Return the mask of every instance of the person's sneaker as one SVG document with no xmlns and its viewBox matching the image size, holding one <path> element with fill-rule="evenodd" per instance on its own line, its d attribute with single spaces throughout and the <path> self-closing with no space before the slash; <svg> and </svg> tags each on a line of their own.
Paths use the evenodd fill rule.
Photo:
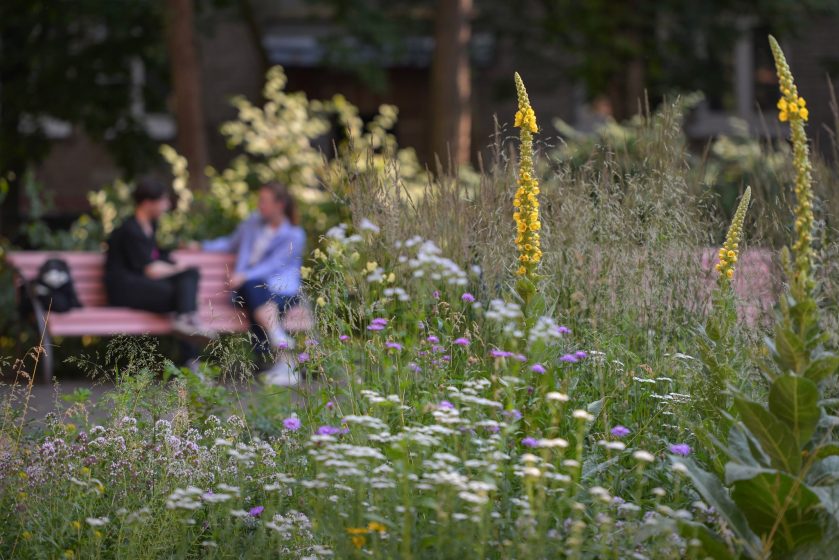
<svg viewBox="0 0 839 560">
<path fill-rule="evenodd" d="M 187 316 L 181 315 L 173 318 L 171 325 L 175 334 L 195 344 L 206 344 L 218 336 L 216 332 L 203 326 L 192 316 Z"/>
<path fill-rule="evenodd" d="M 266 385 L 286 387 L 297 385 L 299 381 L 299 375 L 292 364 L 286 358 L 280 358 L 273 367 L 265 372 L 263 380 Z"/>
</svg>

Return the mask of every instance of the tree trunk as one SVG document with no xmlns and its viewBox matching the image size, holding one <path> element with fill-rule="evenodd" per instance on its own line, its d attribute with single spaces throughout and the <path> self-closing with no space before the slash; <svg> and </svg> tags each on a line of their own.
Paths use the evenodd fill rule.
<svg viewBox="0 0 839 560">
<path fill-rule="evenodd" d="M 182 155 L 187 157 L 190 189 L 204 189 L 207 184 L 205 169 L 208 164 L 208 149 L 203 111 L 201 73 L 195 42 L 193 16 L 193 0 L 166 0 L 167 16 L 168 45 L 175 105 L 175 114 L 177 127 L 178 147 Z"/>
<path fill-rule="evenodd" d="M 469 46 L 471 35 L 471 21 L 472 0 L 438 0 L 435 21 L 435 44 L 431 70 L 431 119 L 430 128 L 432 157 L 437 156 L 445 165 L 450 159 L 453 165 L 469 163 L 471 148 L 471 79 Z"/>
</svg>

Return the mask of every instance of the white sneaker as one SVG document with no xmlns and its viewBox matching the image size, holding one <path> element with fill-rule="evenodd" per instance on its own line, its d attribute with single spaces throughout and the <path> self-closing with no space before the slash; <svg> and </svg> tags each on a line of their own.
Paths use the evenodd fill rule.
<svg viewBox="0 0 839 560">
<path fill-rule="evenodd" d="M 265 372 L 263 382 L 268 385 L 286 387 L 297 385 L 299 382 L 299 375 L 288 359 L 281 357 L 271 369 Z"/>
<path fill-rule="evenodd" d="M 191 342 L 199 344 L 206 344 L 217 337 L 218 333 L 212 329 L 208 328 L 201 324 L 195 316 L 183 315 L 178 315 L 173 318 L 171 325 L 174 333 Z"/>
</svg>

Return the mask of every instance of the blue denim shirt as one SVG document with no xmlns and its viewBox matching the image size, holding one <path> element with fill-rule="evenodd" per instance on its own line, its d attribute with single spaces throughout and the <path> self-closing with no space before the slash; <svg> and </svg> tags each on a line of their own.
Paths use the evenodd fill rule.
<svg viewBox="0 0 839 560">
<path fill-rule="evenodd" d="M 286 221 L 280 226 L 260 259 L 252 265 L 249 264 L 254 242 L 264 222 L 258 213 L 254 213 L 241 223 L 231 235 L 203 242 L 201 247 L 206 251 L 237 253 L 235 272 L 243 274 L 247 280 L 264 280 L 272 292 L 279 295 L 294 295 L 299 292 L 301 285 L 300 269 L 302 265 L 305 242 L 305 233 L 303 229 Z"/>
</svg>

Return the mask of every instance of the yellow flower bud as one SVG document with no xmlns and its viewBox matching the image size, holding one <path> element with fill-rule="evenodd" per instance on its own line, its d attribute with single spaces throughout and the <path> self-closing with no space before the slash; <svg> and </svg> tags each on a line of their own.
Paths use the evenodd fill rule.
<svg viewBox="0 0 839 560">
<path fill-rule="evenodd" d="M 375 261 L 368 261 L 366 265 L 366 269 L 367 271 L 372 273 L 378 267 L 378 263 Z"/>
<path fill-rule="evenodd" d="M 321 296 L 317 298 L 316 303 L 319 307 L 324 307 L 326 304 L 327 303 L 325 298 L 322 296 Z"/>
</svg>

